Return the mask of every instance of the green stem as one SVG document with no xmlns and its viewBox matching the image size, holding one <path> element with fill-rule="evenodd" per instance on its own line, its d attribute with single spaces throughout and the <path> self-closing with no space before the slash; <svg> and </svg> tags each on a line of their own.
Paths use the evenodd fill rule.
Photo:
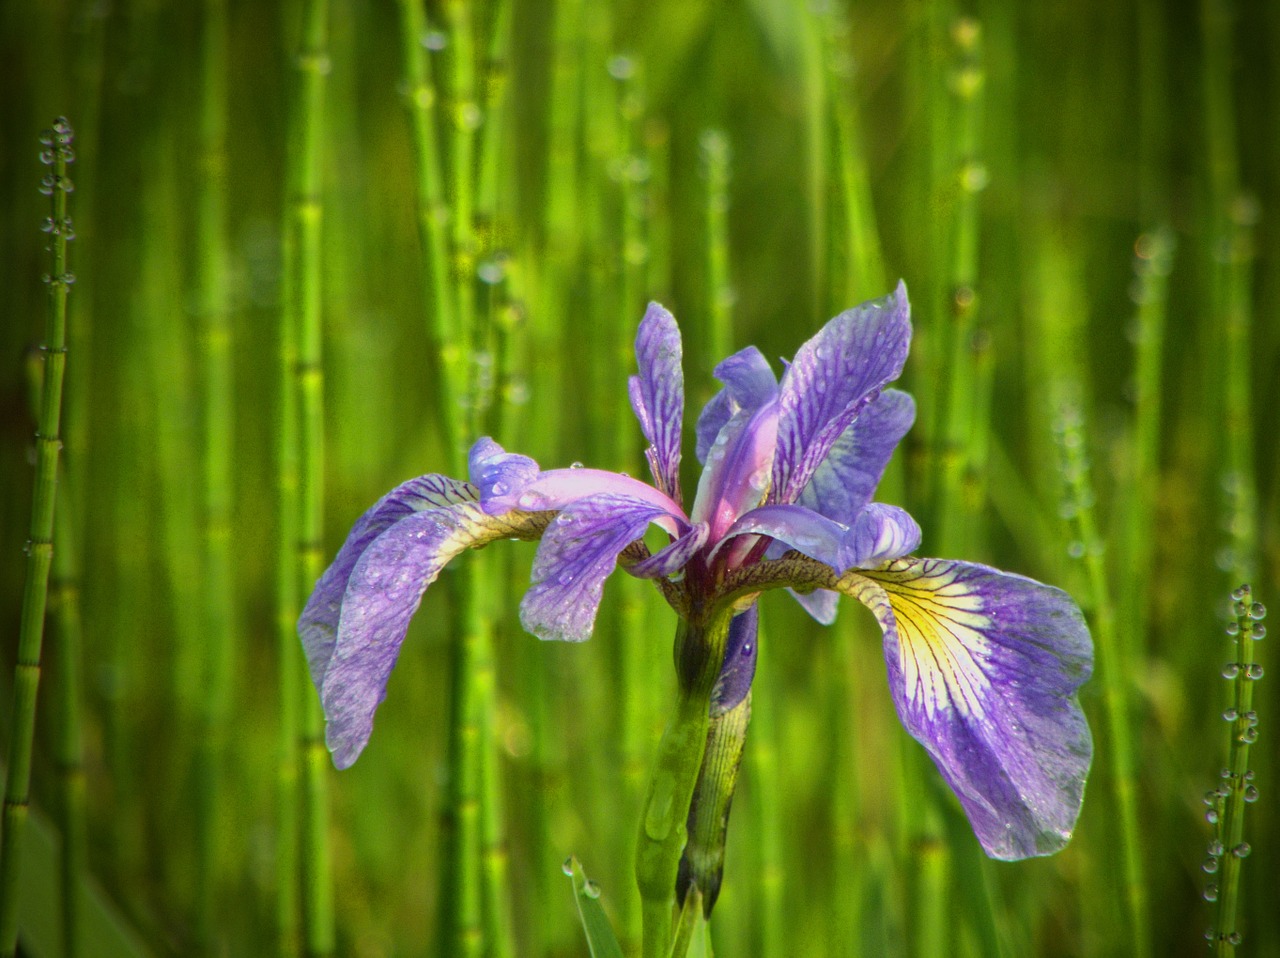
<svg viewBox="0 0 1280 958">
<path fill-rule="evenodd" d="M 231 333 L 225 281 L 225 219 L 227 32 L 225 0 L 206 0 L 203 9 L 201 64 L 200 181 L 197 192 L 196 264 L 203 373 L 203 454 L 201 463 L 203 506 L 203 610 L 205 693 L 200 703 L 196 762 L 197 892 L 196 938 L 201 951 L 210 952 L 217 936 L 218 909 L 215 894 L 219 873 L 227 854 L 227 843 L 220 829 L 226 738 L 234 654 L 231 513 L 232 392 Z"/>
<path fill-rule="evenodd" d="M 297 59 L 298 83 L 295 102 L 295 151 L 292 157 L 288 229 L 296 254 L 287 294 L 294 300 L 297 346 L 293 388 L 296 392 L 298 479 L 296 546 L 299 594 L 309 592 L 324 570 L 323 530 L 323 449 L 324 437 L 322 343 L 322 198 L 321 165 L 325 92 L 329 68 L 327 0 L 304 0 L 301 48 Z M 315 690 L 306 688 L 299 730 L 302 791 L 302 898 L 306 951 L 311 955 L 331 955 L 335 946 L 331 852 L 328 837 L 328 755 L 324 740 L 324 716 Z M 295 639 L 291 655 L 296 659 L 301 652 Z"/>
<path fill-rule="evenodd" d="M 1095 500 L 1086 460 L 1084 420 L 1077 406 L 1064 399 L 1057 427 L 1064 460 L 1063 468 L 1076 536 L 1072 551 L 1083 558 L 1088 586 L 1089 606 L 1092 610 L 1098 678 L 1101 682 L 1109 746 L 1107 750 L 1119 823 L 1125 904 L 1128 918 L 1129 953 L 1140 958 L 1151 953 L 1150 930 L 1147 921 L 1146 885 L 1137 807 L 1123 650 L 1117 630 L 1114 605 L 1104 559 L 1103 539 L 1099 535 L 1092 504 Z"/>
<path fill-rule="evenodd" d="M 1242 860 L 1250 854 L 1250 846 L 1243 841 L 1245 805 L 1257 800 L 1257 788 L 1250 783 L 1253 774 L 1249 767 L 1249 747 L 1257 738 L 1257 717 L 1253 710 L 1253 685 L 1261 675 L 1261 667 L 1254 662 L 1254 640 L 1266 634 L 1260 622 L 1265 615 L 1263 605 L 1253 602 L 1251 588 L 1245 584 L 1235 591 L 1235 658 L 1223 673 L 1233 682 L 1233 704 L 1225 715 L 1230 721 L 1229 758 L 1215 811 L 1221 818 L 1215 833 L 1220 837 L 1210 851 L 1215 871 L 1221 860 L 1220 886 L 1208 886 L 1219 895 L 1213 930 L 1213 945 L 1219 958 L 1234 958 L 1240 939 L 1236 926 Z M 1211 898 L 1210 890 L 1206 888 L 1206 897 Z"/>
<path fill-rule="evenodd" d="M 706 130 L 700 138 L 701 154 L 706 182 L 706 235 L 709 354 L 716 357 L 728 357 L 733 350 L 732 316 L 734 293 L 730 275 L 730 258 L 728 221 L 731 148 L 726 134 L 719 130 Z"/>
<path fill-rule="evenodd" d="M 688 814 L 702 762 L 707 740 L 711 691 L 720 668 L 732 613 L 726 608 L 717 611 L 707 622 L 680 621 L 676 638 L 676 662 L 679 694 L 673 716 L 663 736 L 641 816 L 636 855 L 636 876 L 642 902 L 642 958 L 667 958 L 672 940 L 672 923 L 679 863 L 686 843 Z"/>
<path fill-rule="evenodd" d="M 0 838 L 0 954 L 11 957 L 16 951 L 19 928 L 18 898 L 21 876 L 19 853 L 28 816 L 32 756 L 50 569 L 52 564 L 63 383 L 66 360 L 67 295 L 74 278 L 67 269 L 67 243 L 72 234 L 68 213 L 68 193 L 74 188 L 66 172 L 73 157 L 71 146 L 73 132 L 65 119 L 59 118 L 43 137 L 42 161 L 53 165 L 53 173 L 45 178 L 41 189 L 50 196 L 51 215 L 46 224 L 50 236 L 51 270 L 46 279 L 48 294 L 44 350 L 45 364 L 36 438 L 36 456 L 32 512 L 16 666 L 9 749 Z"/>
</svg>

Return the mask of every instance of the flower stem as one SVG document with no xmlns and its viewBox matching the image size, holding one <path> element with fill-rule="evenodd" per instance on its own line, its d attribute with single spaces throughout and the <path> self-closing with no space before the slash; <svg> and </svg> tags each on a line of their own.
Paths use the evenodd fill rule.
<svg viewBox="0 0 1280 958">
<path fill-rule="evenodd" d="M 672 940 L 672 921 L 679 864 L 686 843 L 688 814 L 706 748 L 711 692 L 723 658 L 731 614 L 727 608 L 717 611 L 707 622 L 680 622 L 676 639 L 678 697 L 673 716 L 664 733 L 642 811 L 636 854 L 636 878 L 642 901 L 642 958 L 667 958 Z"/>
<path fill-rule="evenodd" d="M 14 955 L 19 931 L 18 898 L 21 875 L 19 852 L 28 817 L 32 757 L 49 578 L 53 557 L 53 537 L 60 439 L 62 389 L 66 359 L 67 295 L 74 279 L 67 269 L 67 243 L 72 234 L 68 213 L 68 194 L 74 189 L 66 170 L 74 157 L 71 147 L 73 132 L 66 120 L 60 117 L 42 138 L 41 160 L 54 168 L 44 180 L 41 190 L 50 196 L 51 215 L 45 225 L 50 237 L 51 270 L 45 279 L 48 291 L 44 352 L 45 364 L 36 438 L 36 457 L 33 501 L 14 687 L 10 739 L 0 838 L 0 955 Z"/>
</svg>

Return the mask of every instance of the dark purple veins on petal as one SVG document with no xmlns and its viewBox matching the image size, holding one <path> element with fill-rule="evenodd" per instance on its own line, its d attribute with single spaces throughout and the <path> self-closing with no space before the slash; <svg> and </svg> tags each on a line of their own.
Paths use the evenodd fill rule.
<svg viewBox="0 0 1280 958">
<path fill-rule="evenodd" d="M 635 345 L 639 374 L 629 381 L 629 393 L 632 405 L 650 447 L 647 453 L 657 489 L 679 502 L 679 472 L 684 401 L 681 337 L 676 322 L 670 313 L 657 303 L 650 303 L 638 331 Z"/>
</svg>

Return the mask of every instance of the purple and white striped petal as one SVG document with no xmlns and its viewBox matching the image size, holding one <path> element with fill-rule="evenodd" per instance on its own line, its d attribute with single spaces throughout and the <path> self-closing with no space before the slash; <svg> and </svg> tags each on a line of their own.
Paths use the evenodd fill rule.
<svg viewBox="0 0 1280 958">
<path fill-rule="evenodd" d="M 816 589 L 811 592 L 803 593 L 788 588 L 789 593 L 811 617 L 821 625 L 830 625 L 834 623 L 837 615 L 840 593 L 825 589 Z"/>
<path fill-rule="evenodd" d="M 778 409 L 777 403 L 770 402 L 755 409 L 741 408 L 721 430 L 708 454 L 690 514 L 693 522 L 709 522 L 712 540 L 720 539 L 741 515 L 759 505 L 767 493 L 775 445 Z"/>
<path fill-rule="evenodd" d="M 472 446 L 469 455 L 469 474 L 471 481 L 479 490 L 482 507 L 488 514 L 497 514 L 508 510 L 509 506 L 499 505 L 517 497 L 536 481 L 541 471 L 535 460 L 519 454 L 508 453 L 490 437 L 483 437 Z"/>
<path fill-rule="evenodd" d="M 855 565 L 849 527 L 799 505 L 765 505 L 747 512 L 734 522 L 717 545 L 716 549 L 736 536 L 751 534 L 768 536 L 788 547 L 826 564 L 839 574 Z M 775 545 L 772 552 L 779 552 Z"/>
<path fill-rule="evenodd" d="M 670 513 L 654 503 L 626 495 L 602 494 L 569 503 L 547 527 L 534 560 L 531 586 L 520 603 L 521 622 L 530 633 L 547 640 L 582 641 L 590 636 L 601 599 L 604 581 L 616 566 L 618 554 L 631 542 L 642 537 L 648 524 L 670 518 Z"/>
<path fill-rule="evenodd" d="M 905 284 L 900 283 L 893 295 L 863 304 L 834 318 L 801 347 L 782 379 L 779 401 L 781 407 L 769 499 L 770 503 L 794 503 L 840 436 L 888 383 L 899 377 L 907 355 L 911 332 Z"/>
<path fill-rule="evenodd" d="M 832 445 L 826 457 L 817 466 L 809 482 L 800 493 L 797 502 L 839 522 L 850 522 L 872 498 L 893 452 L 915 420 L 915 402 L 909 394 L 893 389 L 886 389 L 868 405 Z"/>
<path fill-rule="evenodd" d="M 673 499 L 680 500 L 679 479 L 684 400 L 681 336 L 676 322 L 670 313 L 657 303 L 650 303 L 638 331 L 635 346 L 639 375 L 629 378 L 629 394 L 632 406 L 650 445 L 646 453 L 657 488 Z"/>
<path fill-rule="evenodd" d="M 326 740 L 338 769 L 352 765 L 369 740 L 375 711 L 385 696 L 386 686 L 410 622 L 426 590 L 447 562 L 466 549 L 481 546 L 500 538 L 536 538 L 545 522 L 521 513 L 490 517 L 475 502 L 462 502 L 415 512 L 398 520 L 367 545 L 352 568 L 337 612 L 336 634 L 318 685 L 326 719 Z M 305 644 L 321 640 L 333 621 L 332 590 L 322 581 L 303 614 L 299 628 Z"/>
<path fill-rule="evenodd" d="M 768 362 L 756 347 L 750 346 L 720 361 L 713 372 L 715 376 L 724 386 L 705 406 L 697 421 L 697 457 L 700 463 L 706 463 L 707 456 L 721 430 L 739 409 L 755 410 L 777 398 L 778 389 L 776 377 Z"/>
<path fill-rule="evenodd" d="M 927 749 L 964 808 L 975 832 L 989 857 L 1008 860 L 1051 854 L 1065 845 L 1075 825 L 1092 756 L 1092 739 L 1076 694 L 1092 670 L 1092 642 L 1082 614 L 1066 593 L 1035 581 L 979 565 L 947 560 L 900 560 L 850 578 L 849 591 L 871 607 L 885 632 L 884 651 L 892 694 L 904 727 Z"/>
<path fill-rule="evenodd" d="M 358 519 L 334 560 L 319 580 L 299 620 L 298 629 L 313 684 L 319 692 L 337 639 L 343 599 L 353 570 L 369 546 L 390 527 L 410 515 L 430 509 L 476 502 L 478 491 L 471 484 L 440 475 L 429 474 L 405 482 L 385 495 Z"/>
</svg>

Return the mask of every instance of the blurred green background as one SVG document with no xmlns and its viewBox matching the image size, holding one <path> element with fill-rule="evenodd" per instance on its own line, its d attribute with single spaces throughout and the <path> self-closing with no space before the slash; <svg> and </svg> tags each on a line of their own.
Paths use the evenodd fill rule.
<svg viewBox="0 0 1280 958">
<path fill-rule="evenodd" d="M 435 586 L 411 631 L 366 755 L 343 774 L 309 763 L 307 701 L 288 633 L 288 553 L 327 563 L 360 513 L 396 483 L 427 471 L 460 474 L 461 448 L 482 431 L 550 467 L 576 461 L 639 474 L 643 441 L 624 400 L 632 335 L 650 297 L 682 321 L 690 425 L 723 355 L 749 343 L 784 358 L 835 312 L 907 280 L 917 334 L 902 386 L 917 397 L 921 415 L 882 491 L 921 520 L 924 552 L 986 562 L 1067 588 L 1087 611 L 1099 646 L 1098 673 L 1082 693 L 1097 753 L 1078 832 L 1059 856 L 1011 865 L 983 861 L 953 799 L 892 714 L 874 622 L 850 603 L 833 629 L 819 628 L 782 596 L 767 596 L 751 739 L 731 825 L 725 888 L 710 926 L 719 955 L 1193 955 L 1206 951 L 1205 796 L 1228 759 L 1228 594 L 1247 577 L 1260 601 L 1280 604 L 1280 231 L 1280 6 L 1245 2 L 694 2 L 292 3 L 18 0 L 0 5 L 0 165 L 2 289 L 0 529 L 0 740 L 7 742 L 30 513 L 35 406 L 49 264 L 38 135 L 63 113 L 77 130 L 58 553 L 36 735 L 33 798 L 45 840 L 68 830 L 95 888 L 68 932 L 54 844 L 32 845 L 23 863 L 22 921 L 30 954 L 107 954 L 584 955 L 563 858 L 578 854 L 627 940 L 638 926 L 629 862 L 646 768 L 670 702 L 673 617 L 649 587 L 616 577 L 592 642 L 555 648 L 522 633 L 514 613 L 534 549 L 503 545 Z M 1254 686 L 1260 736 L 1250 759 L 1262 800 L 1247 807 L 1239 953 L 1280 956 L 1275 673 Z M 303 431 L 303 489 L 323 489 L 320 551 L 313 556 L 278 487 L 297 413 L 312 408 L 280 344 L 315 316 L 323 433 Z M 479 697 L 483 844 L 473 861 L 457 845 L 459 647 L 482 633 L 472 674 L 495 679 Z M 328 838 L 298 857 L 288 836 L 301 820 Z"/>
</svg>

